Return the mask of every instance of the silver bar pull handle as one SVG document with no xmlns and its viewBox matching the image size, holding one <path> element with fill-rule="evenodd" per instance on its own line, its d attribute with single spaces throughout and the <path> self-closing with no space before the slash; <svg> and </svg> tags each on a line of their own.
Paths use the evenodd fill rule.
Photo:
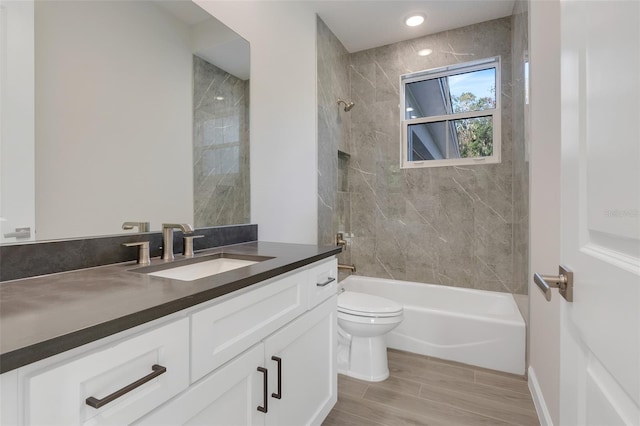
<svg viewBox="0 0 640 426">
<path fill-rule="evenodd" d="M 559 275 L 556 276 L 552 275 L 545 275 L 537 273 L 534 274 L 534 281 L 538 287 L 543 293 L 547 301 L 551 301 L 551 288 L 559 288 L 559 293 L 569 302 L 573 302 L 573 272 L 566 267 L 561 265 L 559 268 Z"/>
<path fill-rule="evenodd" d="M 15 232 L 13 232 L 5 233 L 3 237 L 8 238 L 27 239 L 31 237 L 31 234 L 30 227 L 26 227 L 22 228 L 15 228 Z"/>
<path fill-rule="evenodd" d="M 324 282 L 315 284 L 318 286 L 323 287 L 335 281 L 335 278 L 331 277 L 330 277 Z"/>
</svg>

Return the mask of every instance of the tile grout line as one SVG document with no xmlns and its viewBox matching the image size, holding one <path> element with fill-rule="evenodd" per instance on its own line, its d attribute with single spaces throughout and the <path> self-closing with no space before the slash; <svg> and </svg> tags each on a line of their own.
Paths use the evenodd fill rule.
<svg viewBox="0 0 640 426">
<path fill-rule="evenodd" d="M 357 419 L 362 419 L 367 424 L 371 424 L 371 420 L 356 414 L 338 409 L 335 410 L 335 411 L 355 417 L 359 418 Z M 376 420 L 375 424 L 382 426 L 394 426 L 392 425 L 388 425 L 387 423 L 377 422 Z"/>
<path fill-rule="evenodd" d="M 479 417 L 491 420 L 495 420 L 515 426 L 529 426 L 527 425 L 522 425 L 518 423 L 514 423 L 510 421 L 492 416 L 475 412 L 458 406 L 449 404 L 445 402 L 440 401 L 436 401 L 426 398 L 416 397 L 416 398 L 425 400 L 437 404 L 473 415 Z M 406 411 L 387 403 L 371 400 L 367 400 L 367 402 L 378 404 L 385 407 L 395 410 Z M 439 419 L 421 413 L 417 413 L 409 410 L 405 410 L 418 417 L 422 417 L 423 418 L 432 420 L 437 422 Z"/>
<path fill-rule="evenodd" d="M 516 413 L 520 412 L 532 414 L 531 413 L 537 414 L 534 408 L 530 409 L 524 408 L 514 407 L 507 403 L 500 401 L 493 400 L 493 399 L 482 396 L 473 395 L 473 397 L 483 402 L 492 402 L 500 406 L 505 407 L 507 411 Z M 466 395 L 464 391 L 460 390 L 451 389 L 447 389 L 447 391 L 457 395 L 464 396 Z M 447 402 L 439 401 L 434 400 L 420 395 L 418 395 L 419 398 L 434 402 L 440 402 L 448 405 L 453 406 L 453 405 Z M 501 419 L 505 422 L 507 420 Z M 434 386 L 432 385 L 426 385 L 429 386 Z M 489 416 L 484 414 L 482 415 Z"/>
<path fill-rule="evenodd" d="M 432 402 L 442 404 L 452 408 L 460 410 L 479 416 L 492 419 L 511 424 L 519 426 L 527 426 L 526 424 L 516 423 L 510 420 L 494 415 L 476 412 L 462 406 L 452 404 L 448 402 L 435 400 L 418 395 L 418 398 Z M 523 409 L 516 409 L 523 412 L 514 411 L 509 409 L 509 405 L 500 403 L 502 405 L 507 408 L 507 410 L 514 414 L 524 414 L 522 415 L 533 414 L 537 419 L 537 414 L 534 410 L 530 411 Z M 463 395 L 465 394 L 462 392 L 449 390 L 451 392 Z"/>
</svg>

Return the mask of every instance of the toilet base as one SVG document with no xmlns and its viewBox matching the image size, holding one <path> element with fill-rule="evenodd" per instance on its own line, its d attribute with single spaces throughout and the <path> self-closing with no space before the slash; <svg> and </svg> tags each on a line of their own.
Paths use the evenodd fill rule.
<svg viewBox="0 0 640 426">
<path fill-rule="evenodd" d="M 368 376 L 362 376 L 356 373 L 352 372 L 348 370 L 342 370 L 338 369 L 337 373 L 344 375 L 357 379 L 370 382 L 380 382 L 386 380 L 389 376 L 389 372 L 387 369 L 386 375 L 374 377 Z"/>
<path fill-rule="evenodd" d="M 369 337 L 360 337 L 352 336 L 350 344 L 349 357 L 348 365 L 339 362 L 338 369 L 338 373 L 343 374 L 358 379 L 366 381 L 375 382 L 386 380 L 389 376 L 387 353 L 387 348 L 383 336 Z M 339 353 L 341 348 L 338 348 Z"/>
</svg>

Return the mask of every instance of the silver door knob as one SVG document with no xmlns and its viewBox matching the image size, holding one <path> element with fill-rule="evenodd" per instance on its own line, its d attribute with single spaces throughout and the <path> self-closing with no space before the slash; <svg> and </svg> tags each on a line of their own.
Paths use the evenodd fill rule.
<svg viewBox="0 0 640 426">
<path fill-rule="evenodd" d="M 573 272 L 566 267 L 561 265 L 559 268 L 559 275 L 556 276 L 552 275 L 544 275 L 537 273 L 534 274 L 534 281 L 538 287 L 544 294 L 547 301 L 551 301 L 551 288 L 559 288 L 559 293 L 569 302 L 573 302 Z"/>
</svg>

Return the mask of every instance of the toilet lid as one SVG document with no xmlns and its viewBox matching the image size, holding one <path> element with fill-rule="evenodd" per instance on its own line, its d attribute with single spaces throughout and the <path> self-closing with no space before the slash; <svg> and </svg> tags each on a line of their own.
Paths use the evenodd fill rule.
<svg viewBox="0 0 640 426">
<path fill-rule="evenodd" d="M 388 299 L 382 297 L 361 293 L 349 291 L 345 291 L 338 296 L 338 311 L 361 316 L 393 316 L 401 313 L 403 309 L 402 305 Z"/>
</svg>

